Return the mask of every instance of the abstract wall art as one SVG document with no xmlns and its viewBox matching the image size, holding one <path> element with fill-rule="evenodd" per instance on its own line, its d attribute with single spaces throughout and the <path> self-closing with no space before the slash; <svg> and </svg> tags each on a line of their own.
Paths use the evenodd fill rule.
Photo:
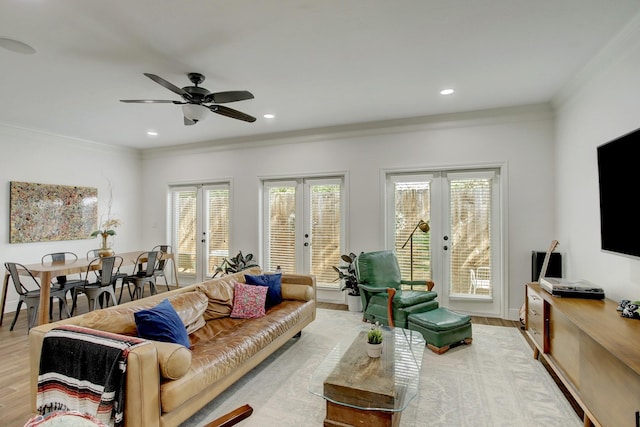
<svg viewBox="0 0 640 427">
<path fill-rule="evenodd" d="M 97 219 L 97 188 L 33 183 L 10 181 L 10 243 L 23 243 L 68 240 L 89 239 L 92 231 L 96 229 Z"/>
</svg>

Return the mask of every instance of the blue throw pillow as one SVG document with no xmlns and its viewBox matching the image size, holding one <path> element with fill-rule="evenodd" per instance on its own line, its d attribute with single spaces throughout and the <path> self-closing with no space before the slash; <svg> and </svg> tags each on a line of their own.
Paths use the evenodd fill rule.
<svg viewBox="0 0 640 427">
<path fill-rule="evenodd" d="M 135 320 L 139 337 L 163 342 L 178 343 L 190 349 L 190 344 L 186 328 L 179 316 L 167 298 L 160 303 L 151 309 L 143 310 L 134 313 Z"/>
<path fill-rule="evenodd" d="M 269 308 L 281 303 L 283 299 L 281 289 L 281 282 L 282 274 L 266 274 L 254 276 L 250 275 L 245 275 L 246 284 L 253 285 L 264 286 L 268 287 L 265 307 Z"/>
</svg>

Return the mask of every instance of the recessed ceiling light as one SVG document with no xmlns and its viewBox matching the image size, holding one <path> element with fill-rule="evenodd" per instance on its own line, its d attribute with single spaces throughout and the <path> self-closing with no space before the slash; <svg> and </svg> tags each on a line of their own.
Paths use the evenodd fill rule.
<svg viewBox="0 0 640 427">
<path fill-rule="evenodd" d="M 264 114 L 263 117 L 267 119 L 271 119 L 275 117 L 275 115 L 270 113 L 266 113 L 268 114 Z"/>
<path fill-rule="evenodd" d="M 448 88 L 440 91 L 440 94 L 443 95 L 449 95 L 454 93 L 455 91 L 454 89 Z"/>
<path fill-rule="evenodd" d="M 148 130 L 147 133 L 148 136 L 158 136 L 158 132 L 153 130 Z"/>
<path fill-rule="evenodd" d="M 35 54 L 36 50 L 32 47 L 25 43 L 20 41 L 8 38 L 0 38 L 0 47 L 4 48 L 13 52 L 23 54 Z"/>
</svg>

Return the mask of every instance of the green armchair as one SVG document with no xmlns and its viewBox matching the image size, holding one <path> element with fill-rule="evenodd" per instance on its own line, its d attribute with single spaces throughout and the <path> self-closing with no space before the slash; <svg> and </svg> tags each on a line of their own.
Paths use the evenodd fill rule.
<svg viewBox="0 0 640 427">
<path fill-rule="evenodd" d="M 394 251 L 376 251 L 378 252 L 361 253 L 356 259 L 356 272 L 363 305 L 363 320 L 389 325 L 394 322 L 397 327 L 408 328 L 408 316 L 413 313 L 430 311 L 438 308 L 437 293 L 432 291 L 434 283 L 430 281 L 410 281 L 402 280 L 399 265 Z M 388 312 L 389 300 L 388 287 L 396 290 L 391 302 L 393 317 L 390 322 Z M 418 286 L 416 285 L 426 286 L 427 290 L 403 290 L 401 285 Z"/>
</svg>

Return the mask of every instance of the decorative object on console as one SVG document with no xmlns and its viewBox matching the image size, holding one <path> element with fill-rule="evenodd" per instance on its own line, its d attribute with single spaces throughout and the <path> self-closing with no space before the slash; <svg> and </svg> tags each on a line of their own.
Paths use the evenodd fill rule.
<svg viewBox="0 0 640 427">
<path fill-rule="evenodd" d="M 620 311 L 622 317 L 636 319 L 640 319 L 640 313 L 637 311 L 640 307 L 640 301 L 621 300 L 617 308 L 617 311 Z"/>
<path fill-rule="evenodd" d="M 420 219 L 418 223 L 415 227 L 411 233 L 408 238 L 402 246 L 401 249 L 404 249 L 410 241 L 410 280 L 413 280 L 413 237 L 418 228 L 425 233 L 429 233 L 430 227 L 428 223 Z"/>
<path fill-rule="evenodd" d="M 618 311 L 622 312 L 626 306 L 627 305 L 632 301 L 624 299 L 620 301 L 616 309 Z"/>
</svg>

